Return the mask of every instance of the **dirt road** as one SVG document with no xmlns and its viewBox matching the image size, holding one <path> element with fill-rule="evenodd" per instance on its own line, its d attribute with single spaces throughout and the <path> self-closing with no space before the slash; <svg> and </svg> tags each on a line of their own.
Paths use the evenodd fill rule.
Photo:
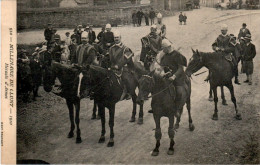
<svg viewBox="0 0 260 165">
<path fill-rule="evenodd" d="M 169 146 L 168 132 L 168 121 L 165 117 L 161 121 L 162 132 L 163 134 L 161 142 L 160 153 L 158 157 L 152 157 L 150 154 L 155 145 L 154 130 L 155 126 L 152 115 L 147 113 L 150 106 L 150 101 L 145 102 L 144 111 L 144 124 L 140 125 L 127 122 L 130 118 L 133 104 L 129 101 L 122 101 L 116 105 L 115 126 L 115 146 L 111 148 L 106 147 L 106 144 L 97 144 L 101 130 L 101 125 L 100 121 L 94 120 L 90 120 L 93 102 L 86 99 L 81 100 L 81 105 L 80 124 L 83 142 L 80 144 L 75 144 L 75 138 L 71 139 L 66 138 L 70 126 L 68 110 L 65 103 L 65 100 L 50 93 L 45 93 L 41 87 L 40 93 L 43 97 L 39 98 L 36 102 L 26 104 L 18 102 L 17 153 L 18 159 L 41 159 L 51 163 L 80 163 L 117 164 L 122 163 L 147 164 L 192 163 L 215 164 L 240 163 L 248 157 L 249 149 L 245 147 L 249 140 L 251 135 L 255 135 L 253 139 L 255 145 L 260 142 L 260 88 L 259 79 L 260 59 L 259 55 L 260 49 L 260 11 L 240 10 L 236 10 L 218 11 L 214 9 L 206 8 L 200 9 L 187 12 L 188 20 L 186 27 L 178 25 L 178 16 L 169 17 L 164 19 L 167 29 L 167 36 L 174 44 L 175 48 L 181 47 L 180 52 L 189 59 L 192 55 L 191 48 L 203 51 L 211 51 L 211 45 L 220 32 L 220 25 L 225 22 L 229 27 L 229 32 L 237 35 L 243 22 L 247 23 L 248 27 L 251 31 L 252 35 L 252 39 L 257 49 L 257 54 L 254 61 L 255 71 L 253 77 L 253 85 L 249 86 L 243 83 L 240 86 L 234 85 L 238 106 L 242 116 L 242 120 L 238 121 L 234 119 L 235 111 L 228 92 L 225 87 L 225 92 L 228 103 L 228 106 L 223 106 L 219 101 L 219 121 L 214 121 L 210 119 L 213 114 L 214 107 L 212 102 L 207 101 L 209 85 L 203 82 L 206 74 L 195 77 L 192 83 L 192 115 L 195 129 L 192 133 L 188 129 L 188 116 L 185 107 L 180 126 L 175 136 L 175 153 L 172 157 L 166 154 Z M 140 38 L 148 33 L 150 27 L 121 27 L 117 30 L 121 31 L 124 43 L 135 51 L 140 50 L 141 45 Z M 43 38 L 35 31 L 18 34 L 18 43 L 37 43 Z M 240 75 L 240 81 L 245 81 L 245 75 Z M 107 123 L 107 131 L 106 138 L 109 138 L 109 128 Z M 260 155 L 259 145 L 257 149 L 258 153 L 258 162 Z M 66 29 L 59 32 L 62 34 Z M 108 112 L 105 117 L 108 119 Z"/>
</svg>

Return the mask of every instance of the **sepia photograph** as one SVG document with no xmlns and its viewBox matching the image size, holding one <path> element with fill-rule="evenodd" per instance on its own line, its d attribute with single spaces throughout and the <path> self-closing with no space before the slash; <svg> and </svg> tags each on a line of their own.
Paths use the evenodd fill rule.
<svg viewBox="0 0 260 165">
<path fill-rule="evenodd" d="M 260 164 L 260 72 L 260 4 L 259 0 L 9 0 L 3 0 L 1 6 L 2 10 L 1 65 L 1 124 L 2 164 L 22 164 Z"/>
</svg>

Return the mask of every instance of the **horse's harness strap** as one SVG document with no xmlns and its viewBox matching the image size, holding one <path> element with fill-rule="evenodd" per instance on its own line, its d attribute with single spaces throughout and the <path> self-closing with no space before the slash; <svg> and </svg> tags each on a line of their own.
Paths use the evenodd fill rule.
<svg viewBox="0 0 260 165">
<path fill-rule="evenodd" d="M 150 96 L 147 97 L 150 98 L 151 98 L 159 94 L 160 94 L 168 89 L 169 89 L 172 84 L 171 82 L 167 87 L 160 91 L 155 94 L 154 94 Z"/>
</svg>

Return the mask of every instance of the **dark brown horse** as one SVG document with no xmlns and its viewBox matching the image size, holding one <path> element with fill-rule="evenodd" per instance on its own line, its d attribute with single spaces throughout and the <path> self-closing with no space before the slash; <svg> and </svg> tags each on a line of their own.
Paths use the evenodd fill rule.
<svg viewBox="0 0 260 165">
<path fill-rule="evenodd" d="M 217 87 L 220 86 L 226 86 L 229 90 L 231 95 L 231 99 L 234 104 L 236 113 L 235 119 L 241 120 L 241 114 L 239 113 L 238 112 L 235 95 L 234 94 L 234 90 L 232 82 L 232 79 L 234 75 L 233 69 L 229 61 L 227 61 L 222 53 L 218 52 L 213 52 L 207 53 L 191 50 L 193 51 L 193 55 L 191 58 L 187 68 L 185 72 L 189 77 L 194 73 L 201 69 L 204 66 L 209 69 L 210 73 L 211 71 L 211 76 L 209 80 L 210 84 L 210 88 L 212 89 L 214 94 L 215 109 L 212 120 L 218 120 L 218 111 L 217 104 L 218 100 L 217 93 Z"/>
<path fill-rule="evenodd" d="M 52 62 L 51 66 L 45 66 L 43 74 L 43 80 L 44 90 L 47 92 L 51 92 L 55 83 L 55 79 L 58 78 L 61 83 L 61 87 L 63 92 L 61 97 L 64 97 L 66 101 L 67 106 L 69 110 L 69 114 L 71 125 L 70 131 L 68 135 L 68 138 L 72 138 L 74 136 L 75 122 L 76 123 L 77 129 L 77 134 L 76 143 L 81 143 L 82 140 L 81 140 L 79 124 L 80 120 L 79 118 L 80 108 L 80 99 L 81 99 L 83 95 L 80 97 L 77 96 L 77 91 L 78 77 L 77 79 L 79 70 L 70 66 L 66 66 L 56 62 Z M 74 118 L 74 108 L 75 106 L 76 115 L 74 120 Z"/>
<path fill-rule="evenodd" d="M 109 108 L 109 119 L 110 135 L 110 139 L 107 145 L 109 147 L 114 146 L 114 123 L 115 107 L 116 103 L 120 101 L 122 97 L 124 87 L 120 76 L 111 71 L 106 69 L 99 66 L 90 65 L 84 69 L 78 76 L 82 75 L 79 82 L 78 86 L 80 86 L 80 95 L 87 95 L 92 92 L 98 106 L 98 110 L 101 118 L 101 123 L 102 127 L 101 136 L 98 143 L 105 143 L 105 132 L 106 134 L 105 125 L 105 108 Z M 136 111 L 136 105 L 137 107 L 136 101 L 137 95 L 135 94 L 135 90 L 138 84 L 133 73 L 126 69 L 125 69 L 123 74 L 127 74 L 128 82 L 131 86 L 132 91 L 129 91 L 132 97 L 133 105 L 133 112 L 132 119 L 135 115 Z M 138 121 L 141 125 L 143 121 L 143 105 L 140 105 L 139 121 Z"/>
<path fill-rule="evenodd" d="M 180 121 L 180 117 L 183 110 L 183 106 L 186 104 L 188 112 L 189 118 L 189 125 L 190 131 L 193 131 L 195 127 L 192 123 L 192 120 L 190 112 L 191 107 L 190 104 L 191 85 L 188 77 L 186 81 L 184 82 L 188 85 L 188 89 L 182 88 L 181 93 L 181 98 L 176 99 L 176 91 L 173 85 L 170 81 L 163 78 L 153 72 L 148 75 L 144 75 L 139 81 L 139 87 L 138 102 L 143 102 L 148 96 L 151 91 L 152 95 L 152 100 L 151 104 L 153 111 L 154 120 L 156 125 L 155 134 L 156 142 L 156 146 L 152 153 L 152 156 L 156 156 L 159 154 L 160 140 L 162 135 L 160 125 L 160 119 L 164 116 L 169 118 L 169 124 L 168 133 L 170 140 L 170 147 L 167 154 L 171 155 L 175 152 L 173 147 L 175 143 L 174 140 L 175 128 L 173 127 L 174 123 L 174 117 L 177 117 L 177 121 L 175 127 L 178 127 Z"/>
</svg>

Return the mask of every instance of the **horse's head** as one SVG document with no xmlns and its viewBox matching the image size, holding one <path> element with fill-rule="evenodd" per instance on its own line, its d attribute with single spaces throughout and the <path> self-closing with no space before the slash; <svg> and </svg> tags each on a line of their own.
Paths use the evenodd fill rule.
<svg viewBox="0 0 260 165">
<path fill-rule="evenodd" d="M 56 75 L 53 67 L 53 63 L 50 65 L 46 65 L 44 66 L 43 75 L 43 86 L 45 91 L 48 92 L 52 91 L 52 89 L 55 83 Z"/>
<path fill-rule="evenodd" d="M 139 91 L 137 99 L 137 103 L 139 104 L 143 104 L 144 100 L 146 100 L 148 98 L 149 92 L 150 94 L 152 90 L 152 86 L 153 87 L 155 83 L 153 78 L 152 75 L 153 74 L 148 74 L 150 75 L 143 75 L 139 80 L 139 87 L 138 85 Z"/>
<path fill-rule="evenodd" d="M 193 54 L 189 61 L 188 65 L 185 71 L 186 75 L 190 77 L 192 74 L 196 72 L 203 67 L 202 57 L 200 53 L 199 51 L 198 53 L 198 50 L 195 51 L 192 49 Z"/>
</svg>

